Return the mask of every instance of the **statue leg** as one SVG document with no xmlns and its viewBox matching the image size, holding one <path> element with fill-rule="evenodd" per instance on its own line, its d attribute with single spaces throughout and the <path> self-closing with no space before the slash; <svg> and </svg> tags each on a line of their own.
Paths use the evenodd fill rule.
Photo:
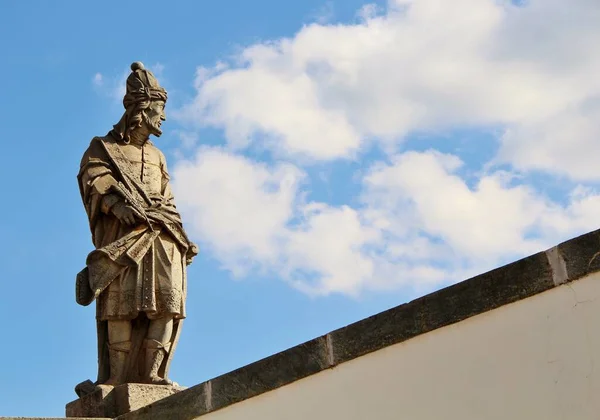
<svg viewBox="0 0 600 420">
<path fill-rule="evenodd" d="M 160 377 L 159 372 L 160 367 L 166 355 L 170 350 L 173 327 L 173 319 L 171 316 L 152 320 L 150 322 L 147 338 L 143 344 L 146 350 L 145 379 L 148 384 L 171 385 L 174 383 L 168 379 Z"/>
<path fill-rule="evenodd" d="M 118 385 L 125 382 L 125 374 L 127 359 L 131 346 L 131 336 L 132 326 L 130 321 L 127 320 L 123 321 L 120 320 L 116 321 L 108 321 L 108 339 L 109 353 L 110 377 L 103 385 Z"/>
</svg>

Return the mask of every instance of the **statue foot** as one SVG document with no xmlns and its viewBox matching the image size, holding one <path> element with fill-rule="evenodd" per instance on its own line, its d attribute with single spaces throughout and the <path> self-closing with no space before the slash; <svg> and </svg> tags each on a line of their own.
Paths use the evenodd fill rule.
<svg viewBox="0 0 600 420">
<path fill-rule="evenodd" d="M 106 383 L 102 384 L 97 384 L 95 387 L 96 390 L 101 390 L 106 392 L 110 392 L 116 385 L 108 384 L 109 383 Z"/>
<path fill-rule="evenodd" d="M 178 385 L 174 382 L 166 378 L 160 378 L 162 377 L 152 375 L 147 378 L 146 383 L 154 385 L 165 385 L 176 386 Z"/>
<path fill-rule="evenodd" d="M 159 372 L 168 348 L 170 348 L 170 343 L 164 344 L 156 340 L 147 339 L 145 340 L 146 354 L 146 358 L 145 362 L 146 364 L 145 383 L 155 385 L 178 386 L 174 382 L 166 378 L 159 376 Z"/>
<path fill-rule="evenodd" d="M 99 384 L 96 385 L 96 389 L 103 389 L 110 390 L 110 389 L 115 387 L 120 384 L 118 381 L 112 378 L 111 378 L 103 383 Z"/>
</svg>

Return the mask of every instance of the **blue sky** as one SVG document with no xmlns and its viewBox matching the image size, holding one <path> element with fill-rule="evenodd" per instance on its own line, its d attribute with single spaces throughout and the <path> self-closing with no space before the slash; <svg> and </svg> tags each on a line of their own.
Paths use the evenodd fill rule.
<svg viewBox="0 0 600 420">
<path fill-rule="evenodd" d="M 92 136 L 105 134 L 123 113 L 119 96 L 131 61 L 143 61 L 170 93 L 163 136 L 155 142 L 165 152 L 186 226 L 202 250 L 189 272 L 188 315 L 171 372 L 172 380 L 191 386 L 314 337 L 597 227 L 600 105 L 599 8 L 593 0 L 533 0 L 525 4 L 476 0 L 395 0 L 366 3 L 358 0 L 298 1 L 161 2 L 55 2 L 3 0 L 0 4 L 0 46 L 2 50 L 0 112 L 5 160 L 0 169 L 5 197 L 0 212 L 2 291 L 0 305 L 5 345 L 0 347 L 0 360 L 6 361 L 0 380 L 0 416 L 62 416 L 65 404 L 75 398 L 73 387 L 86 378 L 94 379 L 96 367 L 94 307 L 79 307 L 74 300 L 74 279 L 93 247 L 76 183 L 79 161 Z"/>
</svg>

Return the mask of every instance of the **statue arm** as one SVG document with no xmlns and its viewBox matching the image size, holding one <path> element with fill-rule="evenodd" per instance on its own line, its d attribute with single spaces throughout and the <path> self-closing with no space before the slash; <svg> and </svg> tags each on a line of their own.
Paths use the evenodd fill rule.
<svg viewBox="0 0 600 420">
<path fill-rule="evenodd" d="M 127 204 L 125 199 L 118 192 L 118 182 L 113 175 L 109 165 L 102 161 L 90 162 L 84 169 L 82 175 L 82 188 L 87 209 L 91 220 L 94 220 L 101 212 L 107 215 L 111 214 L 118 218 L 121 222 L 130 225 L 136 223 L 136 218 L 143 218 L 136 211 Z"/>
<path fill-rule="evenodd" d="M 177 219 L 182 220 L 176 208 L 174 196 L 171 189 L 170 180 L 164 155 L 159 150 L 160 156 L 160 161 L 162 173 L 162 195 L 164 199 L 164 202 L 169 211 L 177 215 Z M 193 258 L 199 254 L 199 246 L 188 240 L 188 247 L 186 255 L 186 262 L 188 265 L 192 263 Z M 180 221 L 181 229 L 184 230 L 182 222 Z"/>
</svg>

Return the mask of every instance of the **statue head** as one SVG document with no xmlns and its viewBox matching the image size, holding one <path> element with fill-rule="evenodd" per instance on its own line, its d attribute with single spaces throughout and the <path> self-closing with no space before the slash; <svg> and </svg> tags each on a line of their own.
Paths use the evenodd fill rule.
<svg viewBox="0 0 600 420">
<path fill-rule="evenodd" d="M 161 87 L 153 74 L 149 70 L 145 69 L 141 62 L 134 62 L 131 66 L 132 72 L 127 79 L 126 86 L 126 93 L 123 99 L 123 103 L 125 111 L 120 121 L 114 125 L 112 133 L 118 140 L 129 144 L 132 132 L 140 129 L 159 137 L 162 133 L 160 126 L 165 119 L 164 109 L 167 99 L 167 93 L 165 89 Z"/>
</svg>

